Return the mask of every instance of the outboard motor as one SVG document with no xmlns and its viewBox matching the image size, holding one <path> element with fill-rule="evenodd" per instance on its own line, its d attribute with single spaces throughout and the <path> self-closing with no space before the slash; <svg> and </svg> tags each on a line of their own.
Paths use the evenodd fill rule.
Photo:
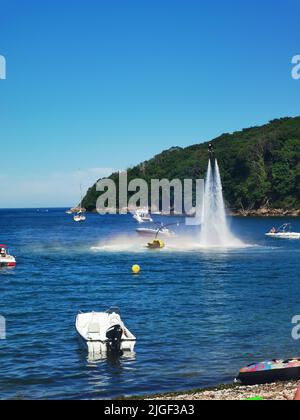
<svg viewBox="0 0 300 420">
<path fill-rule="evenodd" d="M 107 330 L 106 337 L 108 339 L 107 346 L 108 353 L 109 353 L 115 356 L 122 355 L 121 347 L 121 343 L 123 331 L 120 325 L 115 325 Z"/>
</svg>

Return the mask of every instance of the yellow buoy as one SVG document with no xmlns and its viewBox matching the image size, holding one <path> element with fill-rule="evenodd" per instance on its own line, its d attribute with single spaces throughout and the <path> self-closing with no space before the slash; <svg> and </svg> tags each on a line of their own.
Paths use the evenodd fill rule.
<svg viewBox="0 0 300 420">
<path fill-rule="evenodd" d="M 132 270 L 133 274 L 139 274 L 141 270 L 140 266 L 138 265 L 133 265 Z"/>
</svg>

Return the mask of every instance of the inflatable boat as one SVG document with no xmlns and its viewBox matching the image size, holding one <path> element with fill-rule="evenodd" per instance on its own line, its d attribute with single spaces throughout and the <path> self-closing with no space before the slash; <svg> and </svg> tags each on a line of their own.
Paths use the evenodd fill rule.
<svg viewBox="0 0 300 420">
<path fill-rule="evenodd" d="M 153 241 L 148 243 L 147 246 L 148 249 L 161 249 L 165 248 L 165 243 L 161 240 L 156 239 L 156 240 Z"/>
<path fill-rule="evenodd" d="M 282 360 L 276 360 L 268 361 L 257 364 L 250 365 L 240 370 L 239 376 L 237 377 L 237 381 L 241 382 L 244 385 L 258 385 L 272 383 L 280 381 L 300 380 L 300 358 L 294 358 L 296 359 Z"/>
</svg>

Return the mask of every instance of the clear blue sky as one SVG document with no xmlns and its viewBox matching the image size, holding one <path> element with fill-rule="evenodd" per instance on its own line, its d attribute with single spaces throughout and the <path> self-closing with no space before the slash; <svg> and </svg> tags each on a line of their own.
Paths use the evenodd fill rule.
<svg viewBox="0 0 300 420">
<path fill-rule="evenodd" d="M 0 80 L 0 125 L 1 147 L 0 186 L 0 207 L 54 206 L 71 205 L 78 200 L 78 179 L 82 178 L 86 188 L 100 176 L 109 173 L 111 169 L 122 169 L 151 157 L 162 150 L 174 146 L 185 146 L 212 138 L 222 133 L 265 122 L 276 117 L 300 115 L 300 82 L 291 79 L 291 57 L 300 53 L 300 5 L 298 0 L 87 0 L 0 0 L 0 54 L 7 59 L 7 81 Z M 81 176 L 76 173 L 78 168 L 82 169 Z"/>
</svg>

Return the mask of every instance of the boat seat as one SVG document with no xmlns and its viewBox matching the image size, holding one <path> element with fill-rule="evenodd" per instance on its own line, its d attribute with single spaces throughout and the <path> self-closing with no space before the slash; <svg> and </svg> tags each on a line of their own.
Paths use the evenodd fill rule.
<svg viewBox="0 0 300 420">
<path fill-rule="evenodd" d="M 88 333 L 91 334 L 100 334 L 100 325 L 97 323 L 91 323 L 88 328 Z"/>
</svg>

